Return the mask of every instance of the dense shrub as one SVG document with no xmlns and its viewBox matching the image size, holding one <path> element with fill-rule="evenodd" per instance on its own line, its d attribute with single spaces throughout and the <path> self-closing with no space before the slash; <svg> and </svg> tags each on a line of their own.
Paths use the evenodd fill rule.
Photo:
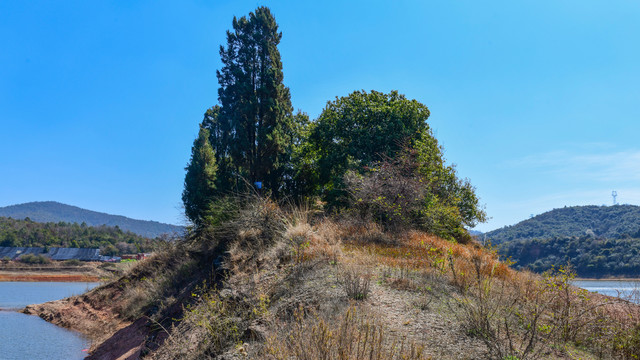
<svg viewBox="0 0 640 360">
<path fill-rule="evenodd" d="M 344 181 L 351 196 L 351 208 L 356 210 L 359 215 L 382 224 L 386 229 L 401 230 L 416 228 L 438 235 L 444 238 L 467 242 L 470 238 L 464 226 L 474 226 L 479 221 L 484 221 L 486 213 L 478 207 L 478 200 L 471 185 L 465 180 L 457 179 L 454 167 L 443 167 L 441 158 L 432 154 L 435 143 L 430 143 L 430 138 L 426 137 L 412 147 L 407 145 L 395 158 L 387 158 L 366 168 L 366 172 L 347 171 Z"/>
<path fill-rule="evenodd" d="M 19 257 L 19 261 L 23 263 L 30 264 L 46 264 L 51 263 L 51 259 L 47 257 L 42 255 L 26 254 Z"/>
<path fill-rule="evenodd" d="M 81 261 L 77 259 L 69 259 L 64 261 L 63 264 L 67 266 L 78 266 L 82 265 L 82 261 Z"/>
</svg>

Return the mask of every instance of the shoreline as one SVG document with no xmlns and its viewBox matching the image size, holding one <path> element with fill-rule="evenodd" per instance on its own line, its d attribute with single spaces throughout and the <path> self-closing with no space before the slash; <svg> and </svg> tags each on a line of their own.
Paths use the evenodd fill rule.
<svg viewBox="0 0 640 360">
<path fill-rule="evenodd" d="M 571 281 L 617 281 L 636 282 L 640 282 L 640 278 L 575 278 Z"/>
<path fill-rule="evenodd" d="M 53 274 L 49 273 L 37 274 L 28 274 L 6 273 L 0 272 L 0 282 L 99 282 L 101 281 L 100 277 L 94 275 L 78 274 Z"/>
<path fill-rule="evenodd" d="M 114 275 L 116 271 L 115 267 L 106 268 L 103 263 L 91 262 L 86 262 L 81 265 L 75 266 L 71 266 L 63 263 L 39 264 L 27 265 L 14 263 L 4 264 L 0 264 L 0 282 L 100 282 Z"/>
</svg>

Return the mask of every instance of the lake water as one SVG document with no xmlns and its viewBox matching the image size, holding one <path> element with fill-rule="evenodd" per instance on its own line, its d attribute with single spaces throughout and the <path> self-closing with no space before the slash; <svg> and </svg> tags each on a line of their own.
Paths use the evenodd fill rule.
<svg viewBox="0 0 640 360">
<path fill-rule="evenodd" d="M 614 280 L 574 280 L 572 284 L 590 291 L 612 296 L 618 296 L 640 303 L 640 291 L 640 281 Z"/>
<path fill-rule="evenodd" d="M 97 283 L 70 283 L 48 282 L 0 282 L 0 360 L 21 360 L 25 359 L 42 360 L 81 360 L 87 355 L 82 350 L 89 346 L 89 342 L 78 333 L 55 326 L 35 316 L 27 315 L 14 311 L 28 305 L 61 299 L 69 296 L 81 294 L 98 285 Z"/>
</svg>

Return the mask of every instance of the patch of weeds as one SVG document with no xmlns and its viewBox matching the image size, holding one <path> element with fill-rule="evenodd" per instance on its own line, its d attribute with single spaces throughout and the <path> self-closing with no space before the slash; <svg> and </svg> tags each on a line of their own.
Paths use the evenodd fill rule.
<svg viewBox="0 0 640 360">
<path fill-rule="evenodd" d="M 283 324 L 273 337 L 268 338 L 262 359 L 277 360 L 302 359 L 309 360 L 344 359 L 355 360 L 420 360 L 427 359 L 423 354 L 423 347 L 397 339 L 389 335 L 388 330 L 375 317 L 359 309 L 355 306 L 351 306 L 345 313 L 328 318 L 323 317 L 313 311 L 306 311 L 301 307 L 295 311 L 293 323 Z"/>
<path fill-rule="evenodd" d="M 348 297 L 354 300 L 364 300 L 368 298 L 370 290 L 371 279 L 372 277 L 370 273 L 359 268 L 358 266 L 350 264 L 342 267 L 338 273 L 338 282 L 343 288 Z"/>
</svg>

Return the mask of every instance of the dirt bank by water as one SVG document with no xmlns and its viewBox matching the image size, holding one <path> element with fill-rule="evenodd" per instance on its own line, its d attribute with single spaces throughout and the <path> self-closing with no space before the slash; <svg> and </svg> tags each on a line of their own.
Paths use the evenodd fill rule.
<svg viewBox="0 0 640 360">
<path fill-rule="evenodd" d="M 43 273 L 33 274 L 2 272 L 0 272 L 0 281 L 9 281 L 32 282 L 99 282 L 101 277 L 83 274 L 55 274 Z"/>
<path fill-rule="evenodd" d="M 120 272 L 119 268 L 120 264 L 109 264 L 97 262 L 84 262 L 78 265 L 70 265 L 63 263 L 40 264 L 34 265 L 25 264 L 14 262 L 0 264 L 0 281 L 48 282 L 95 282 L 105 280 Z"/>
<path fill-rule="evenodd" d="M 121 291 L 117 286 L 110 284 L 87 294 L 41 304 L 29 305 L 21 311 L 25 314 L 37 316 L 53 324 L 82 333 L 91 340 L 91 347 L 88 359 L 137 359 L 147 335 L 146 328 L 148 320 L 144 319 L 134 322 L 122 318 L 115 309 L 121 296 Z"/>
</svg>

